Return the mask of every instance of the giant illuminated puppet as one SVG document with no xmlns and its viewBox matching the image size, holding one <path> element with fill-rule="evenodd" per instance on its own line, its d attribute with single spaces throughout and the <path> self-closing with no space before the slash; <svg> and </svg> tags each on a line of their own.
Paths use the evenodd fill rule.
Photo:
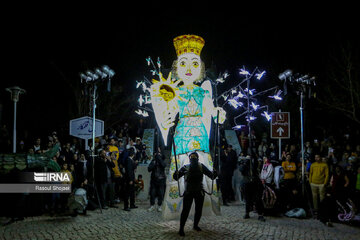
<svg viewBox="0 0 360 240">
<path fill-rule="evenodd" d="M 219 107 L 214 107 L 212 93 L 212 86 L 210 80 L 205 80 L 205 66 L 200 57 L 200 54 L 205 42 L 203 38 L 195 35 L 183 35 L 175 38 L 173 41 L 175 47 L 177 58 L 173 63 L 171 71 L 165 79 L 160 71 L 159 60 L 158 63 L 159 70 L 157 73 L 159 80 L 153 80 L 153 84 L 149 88 L 152 106 L 158 126 L 161 132 L 165 145 L 172 144 L 172 150 L 170 168 L 167 179 L 167 183 L 163 208 L 163 216 L 167 219 L 173 219 L 179 217 L 182 207 L 182 196 L 184 189 L 184 180 L 182 177 L 178 182 L 172 178 L 176 168 L 180 169 L 184 165 L 189 163 L 188 153 L 196 151 L 199 156 L 199 162 L 203 163 L 211 172 L 213 168 L 213 160 L 210 154 L 209 139 L 211 128 L 211 123 L 213 120 L 221 124 L 225 121 L 225 111 Z M 203 182 L 204 189 L 207 193 L 204 200 L 203 215 L 220 214 L 219 193 L 216 182 L 205 176 Z M 173 142 L 168 141 L 168 134 L 173 135 Z M 176 123 L 176 127 L 174 132 L 169 131 Z M 148 112 L 139 110 L 139 114 L 146 114 Z M 144 101 L 149 101 L 146 97 Z M 176 151 L 176 159 L 174 154 Z"/>
</svg>

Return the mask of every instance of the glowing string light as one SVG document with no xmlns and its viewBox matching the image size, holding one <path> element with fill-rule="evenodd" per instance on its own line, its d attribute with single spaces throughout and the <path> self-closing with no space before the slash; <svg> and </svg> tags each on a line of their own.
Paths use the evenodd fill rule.
<svg viewBox="0 0 360 240">
<path fill-rule="evenodd" d="M 273 116 L 269 115 L 267 111 L 265 111 L 260 115 L 264 116 L 267 120 L 268 121 L 270 121 L 272 117 Z"/>
<path fill-rule="evenodd" d="M 244 91 L 247 92 L 251 95 L 253 95 L 255 91 L 255 89 L 250 89 L 250 90 L 247 88 L 245 88 Z"/>
<path fill-rule="evenodd" d="M 229 98 L 228 103 L 236 109 L 239 107 L 239 103 L 234 99 L 230 99 Z"/>
<path fill-rule="evenodd" d="M 251 102 L 251 104 L 252 108 L 256 111 L 258 109 L 259 105 L 257 105 L 253 102 Z"/>
<path fill-rule="evenodd" d="M 228 96 L 227 96 L 223 94 L 223 95 L 220 96 L 224 99 L 225 102 L 227 100 Z"/>
<path fill-rule="evenodd" d="M 255 118 L 257 117 L 251 116 L 250 117 L 250 121 L 257 119 Z"/>
<path fill-rule="evenodd" d="M 240 98 L 244 98 L 246 96 L 239 91 L 237 96 L 236 97 Z"/>
<path fill-rule="evenodd" d="M 136 112 L 139 116 L 140 115 L 144 117 L 148 117 L 149 115 L 147 111 L 138 109 L 139 110 L 135 110 L 135 114 Z"/>
<path fill-rule="evenodd" d="M 237 125 L 232 128 L 235 130 L 240 130 L 242 128 L 246 127 L 246 125 Z"/>
<path fill-rule="evenodd" d="M 240 69 L 240 70 L 239 74 L 244 75 L 250 75 L 250 73 L 249 72 L 245 70 L 245 67 L 244 69 Z"/>
<path fill-rule="evenodd" d="M 141 93 L 138 99 L 139 105 L 142 106 L 144 102 L 144 100 L 142 95 Z"/>
<path fill-rule="evenodd" d="M 146 91 L 150 92 L 151 89 L 149 87 L 148 88 L 144 82 L 142 85 L 142 88 L 143 92 L 147 92 Z"/>
<path fill-rule="evenodd" d="M 282 90 L 279 90 L 275 95 L 271 96 L 268 97 L 271 98 L 272 98 L 276 100 L 282 100 L 282 96 L 281 98 L 280 95 L 282 92 Z"/>
<path fill-rule="evenodd" d="M 160 69 L 161 65 L 160 58 L 158 56 L 157 64 L 159 69 Z"/>
<path fill-rule="evenodd" d="M 142 84 L 144 82 L 140 81 L 141 82 L 136 81 L 136 88 L 139 88 Z"/>
<path fill-rule="evenodd" d="M 151 98 L 150 96 L 145 96 L 145 104 L 149 104 L 152 103 Z"/>
<path fill-rule="evenodd" d="M 263 72 L 256 74 L 255 75 L 258 81 L 259 80 L 260 80 L 266 72 L 267 71 L 263 71 Z"/>
<path fill-rule="evenodd" d="M 225 82 L 224 78 L 220 78 L 216 79 L 216 82 L 223 83 Z"/>
</svg>

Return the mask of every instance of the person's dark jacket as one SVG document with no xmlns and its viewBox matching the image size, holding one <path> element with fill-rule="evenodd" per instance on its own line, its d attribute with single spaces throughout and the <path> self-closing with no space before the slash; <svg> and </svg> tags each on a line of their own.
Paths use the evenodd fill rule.
<svg viewBox="0 0 360 240">
<path fill-rule="evenodd" d="M 67 149 L 62 149 L 61 153 L 60 151 L 60 155 L 66 156 L 65 157 L 65 162 L 68 163 L 72 163 L 73 161 L 73 157 L 74 153 L 70 152 L 72 151 Z"/>
<path fill-rule="evenodd" d="M 134 183 L 135 179 L 135 170 L 137 166 L 137 165 L 134 160 L 130 157 L 128 157 L 125 161 L 125 178 L 128 182 L 133 181 Z"/>
<path fill-rule="evenodd" d="M 185 193 L 190 193 L 203 192 L 203 183 L 202 185 L 203 177 L 203 173 L 207 176 L 212 179 L 215 179 L 217 176 L 216 172 L 212 172 L 205 166 L 201 163 L 196 162 L 195 164 L 191 163 L 192 164 L 184 165 L 178 172 L 176 171 L 174 172 L 173 177 L 176 180 L 180 179 L 183 176 L 185 176 Z"/>
<path fill-rule="evenodd" d="M 161 154 L 157 154 L 151 162 L 148 167 L 148 171 L 151 172 L 151 180 L 160 180 L 165 179 L 165 169 L 166 165 L 164 160 Z"/>
<path fill-rule="evenodd" d="M 259 183 L 260 181 L 259 175 L 257 171 L 257 166 L 256 161 L 253 161 L 252 164 L 252 169 L 251 169 L 250 168 L 250 159 L 246 159 L 241 161 L 238 168 L 242 176 L 241 180 L 240 185 L 243 186 L 249 183 L 254 182 Z M 252 170 L 252 173 L 251 171 L 249 170 Z"/>
<path fill-rule="evenodd" d="M 223 154 L 222 154 L 220 159 L 221 161 L 221 173 L 225 175 L 232 176 L 235 169 L 236 169 L 237 165 L 237 159 L 236 152 L 233 150 L 231 150 L 227 155 Z"/>
<path fill-rule="evenodd" d="M 90 180 L 92 177 L 92 167 L 91 160 L 87 160 L 86 163 L 81 161 L 78 161 L 75 165 L 75 174 L 77 177 L 77 179 L 76 184 L 79 185 L 86 179 Z M 84 164 L 86 164 L 86 170 L 87 168 L 85 175 L 84 174 Z"/>
<path fill-rule="evenodd" d="M 108 159 L 105 162 L 103 159 L 99 158 L 97 158 L 95 162 L 95 180 L 98 184 L 105 183 L 106 183 L 108 178 L 107 173 L 107 167 L 110 171 L 111 175 L 111 179 L 114 179 L 114 174 L 112 168 L 116 167 L 115 166 L 115 165 L 112 161 Z"/>
</svg>

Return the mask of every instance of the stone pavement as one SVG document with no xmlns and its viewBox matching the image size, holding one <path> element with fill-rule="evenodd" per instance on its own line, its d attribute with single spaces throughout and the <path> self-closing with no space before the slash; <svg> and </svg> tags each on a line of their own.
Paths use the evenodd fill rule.
<svg viewBox="0 0 360 240">
<path fill-rule="evenodd" d="M 122 203 L 117 210 L 112 208 L 103 211 L 102 215 L 99 210 L 93 211 L 89 211 L 89 216 L 79 216 L 75 218 L 69 217 L 54 217 L 46 216 L 30 217 L 23 220 L 4 227 L 0 227 L 0 239 L 22 239 L 26 240 L 33 239 L 39 240 L 44 239 L 84 239 L 88 240 L 93 239 L 139 239 L 143 240 L 152 239 L 184 239 L 177 234 L 179 225 L 179 220 L 168 221 L 162 220 L 161 213 L 155 212 L 147 212 L 149 205 L 148 203 L 144 204 L 138 203 L 139 208 L 126 212 L 122 210 Z M 185 239 L 260 239 L 264 240 L 271 239 L 281 240 L 302 239 L 336 239 L 340 240 L 347 239 L 360 239 L 360 228 L 337 223 L 331 228 L 327 227 L 318 221 L 311 219 L 300 220 L 283 217 L 266 217 L 266 222 L 259 222 L 255 213 L 250 214 L 251 218 L 246 220 L 241 219 L 244 214 L 244 205 L 235 205 L 227 207 L 222 207 L 222 216 L 204 217 L 201 219 L 200 226 L 203 231 L 199 232 L 192 230 L 192 219 L 189 217 L 185 230 L 186 235 Z"/>
</svg>

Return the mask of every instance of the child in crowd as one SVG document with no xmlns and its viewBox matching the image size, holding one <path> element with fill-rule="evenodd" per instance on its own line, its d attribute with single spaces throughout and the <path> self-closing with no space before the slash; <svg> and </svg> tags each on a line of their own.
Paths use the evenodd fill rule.
<svg viewBox="0 0 360 240">
<path fill-rule="evenodd" d="M 138 179 L 135 180 L 135 191 L 137 196 L 140 192 L 141 191 L 145 190 L 144 189 L 144 182 L 142 178 L 142 176 L 141 174 L 138 175 Z"/>
</svg>

